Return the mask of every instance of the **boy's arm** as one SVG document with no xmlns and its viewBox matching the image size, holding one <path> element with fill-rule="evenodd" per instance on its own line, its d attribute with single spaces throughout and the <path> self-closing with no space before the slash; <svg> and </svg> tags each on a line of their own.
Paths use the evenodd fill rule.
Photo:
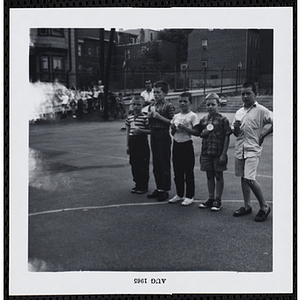
<svg viewBox="0 0 300 300">
<path fill-rule="evenodd" d="M 265 137 L 270 134 L 273 133 L 273 125 L 272 123 L 271 127 L 269 127 L 266 131 L 262 132 L 259 138 L 259 146 L 261 146 L 263 142 Z"/>
<path fill-rule="evenodd" d="M 129 153 L 129 136 L 130 126 L 128 125 L 126 125 L 126 146 L 127 150 L 126 151 L 128 155 Z"/>
<path fill-rule="evenodd" d="M 146 129 L 136 128 L 135 130 L 135 134 L 150 134 L 151 132 L 151 130 L 150 129 Z"/>
<path fill-rule="evenodd" d="M 199 128 L 198 124 L 193 127 L 194 128 L 189 128 L 181 124 L 179 124 L 178 127 L 178 129 L 183 130 L 187 132 L 192 135 L 197 136 L 199 136 L 200 132 L 199 134 Z"/>
<path fill-rule="evenodd" d="M 169 125 L 170 125 L 171 121 L 174 116 L 175 109 L 173 105 L 169 104 L 167 110 L 168 108 L 168 116 L 169 118 L 163 116 L 157 112 L 153 112 L 152 115 L 152 117 L 162 121 L 163 122 Z"/>
<path fill-rule="evenodd" d="M 220 155 L 219 162 L 221 164 L 225 164 L 226 162 L 226 155 L 228 150 L 230 138 L 230 135 L 226 135 L 225 138 L 223 148 L 222 154 Z"/>
</svg>

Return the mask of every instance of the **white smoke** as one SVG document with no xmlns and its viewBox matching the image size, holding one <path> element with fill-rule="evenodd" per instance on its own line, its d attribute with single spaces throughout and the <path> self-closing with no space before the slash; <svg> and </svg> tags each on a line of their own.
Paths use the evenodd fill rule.
<svg viewBox="0 0 300 300">
<path fill-rule="evenodd" d="M 40 152 L 34 149 L 29 148 L 28 156 L 29 186 L 32 187 L 43 190 L 52 191 L 59 189 L 66 189 L 71 188 L 73 181 L 72 176 L 63 172 L 61 173 L 59 172 L 57 173 L 46 169 L 50 162 L 43 158 Z"/>
<path fill-rule="evenodd" d="M 28 262 L 28 271 L 31 272 L 38 272 L 57 271 L 62 271 L 62 270 L 61 266 L 57 265 L 52 264 L 54 263 L 49 263 L 40 259 L 36 259 L 30 259 Z"/>
<path fill-rule="evenodd" d="M 29 115 L 29 121 L 33 122 L 37 120 L 51 120 L 55 119 L 57 113 L 63 110 L 62 106 L 59 100 L 56 95 L 60 89 L 64 95 L 68 89 L 66 87 L 58 82 L 52 83 L 48 83 L 36 82 L 34 83 L 30 83 L 29 86 L 28 94 L 30 98 L 27 103 L 28 103 Z"/>
</svg>

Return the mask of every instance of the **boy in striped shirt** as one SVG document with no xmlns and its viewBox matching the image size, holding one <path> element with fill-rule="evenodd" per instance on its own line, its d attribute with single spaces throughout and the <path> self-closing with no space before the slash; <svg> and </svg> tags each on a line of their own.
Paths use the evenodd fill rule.
<svg viewBox="0 0 300 300">
<path fill-rule="evenodd" d="M 131 102 L 133 109 L 133 113 L 129 115 L 126 119 L 125 123 L 127 132 L 127 154 L 129 154 L 129 160 L 133 177 L 133 181 L 135 182 L 135 187 L 131 191 L 132 193 L 143 194 L 148 191 L 149 173 L 149 167 L 150 151 L 147 134 L 150 134 L 150 131 L 148 127 L 148 121 L 147 114 L 143 113 L 142 110 L 144 102 L 144 98 L 139 95 L 133 98 Z"/>
</svg>

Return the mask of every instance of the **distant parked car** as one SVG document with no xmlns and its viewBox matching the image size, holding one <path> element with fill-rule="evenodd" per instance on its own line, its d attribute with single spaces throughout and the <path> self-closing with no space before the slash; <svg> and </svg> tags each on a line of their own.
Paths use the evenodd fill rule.
<svg viewBox="0 0 300 300">
<path fill-rule="evenodd" d="M 227 104 L 227 100 L 225 99 L 221 99 L 220 97 L 220 106 L 226 106 Z"/>
</svg>

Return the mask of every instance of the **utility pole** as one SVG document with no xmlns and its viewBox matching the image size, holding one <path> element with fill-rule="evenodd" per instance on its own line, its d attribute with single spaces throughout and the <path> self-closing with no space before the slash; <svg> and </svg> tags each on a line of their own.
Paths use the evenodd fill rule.
<svg viewBox="0 0 300 300">
<path fill-rule="evenodd" d="M 97 83 L 99 79 L 103 81 L 104 77 L 104 55 L 105 51 L 104 40 L 104 28 L 100 28 L 99 36 L 100 44 L 99 64 L 99 74 L 100 78 L 97 79 Z M 104 85 L 106 84 L 104 81 Z"/>
<path fill-rule="evenodd" d="M 110 32 L 110 36 L 108 52 L 106 66 L 105 78 L 104 93 L 104 119 L 108 119 L 108 96 L 110 77 L 110 70 L 112 54 L 112 49 L 114 40 L 115 30 L 113 27 Z"/>
</svg>

